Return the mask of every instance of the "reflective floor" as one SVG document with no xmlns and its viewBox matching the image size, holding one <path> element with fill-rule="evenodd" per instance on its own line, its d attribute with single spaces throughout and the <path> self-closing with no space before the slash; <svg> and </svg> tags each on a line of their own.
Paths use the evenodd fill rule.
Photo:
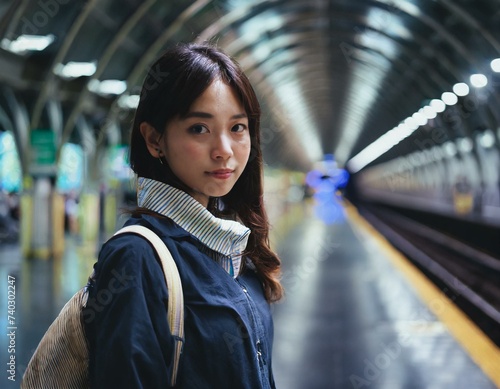
<svg viewBox="0 0 500 389">
<path fill-rule="evenodd" d="M 0 249 L 0 327 L 2 331 L 15 332 L 15 352 L 9 353 L 9 347 L 11 340 L 6 336 L 0 337 L 0 364 L 5 367 L 9 357 L 14 354 L 16 358 L 16 381 L 12 382 L 6 379 L 8 375 L 3 368 L 4 374 L 0 375 L 0 388 L 18 388 L 22 374 L 41 337 L 67 300 L 80 288 L 86 283 L 96 257 L 94 248 L 85 248 L 72 237 L 67 237 L 64 256 L 58 260 L 21 260 L 20 248 L 13 244 L 1 244 Z M 7 302 L 12 300 L 12 292 L 7 301 L 9 279 L 11 286 L 15 286 L 15 313 L 8 310 Z"/>
<path fill-rule="evenodd" d="M 275 308 L 276 333 L 274 355 L 274 367 L 278 387 L 286 389 L 374 388 L 389 389 L 483 389 L 496 387 L 473 362 L 445 328 L 419 299 L 403 277 L 390 263 L 373 240 L 351 222 L 328 225 L 313 217 L 308 217 L 288 234 L 279 251 L 285 265 L 284 282 L 287 292 L 287 300 Z"/>
<path fill-rule="evenodd" d="M 273 235 L 278 243 L 276 247 L 283 261 L 283 282 L 287 291 L 285 300 L 274 306 L 275 328 L 274 371 L 278 389 L 382 388 L 387 389 L 487 389 L 496 387 L 486 376 L 422 302 L 400 273 L 395 269 L 367 233 L 350 221 L 327 225 L 306 210 L 299 223 L 283 223 Z M 94 248 L 85 248 L 70 236 L 66 243 L 66 253 L 60 261 L 21 261 L 19 248 L 15 245 L 2 245 L 0 249 L 0 278 L 1 282 L 0 315 L 0 327 L 4 332 L 9 327 L 15 327 L 16 382 L 9 382 L 5 368 L 0 376 L 0 388 L 18 388 L 22 372 L 39 339 L 64 303 L 78 288 L 85 284 L 96 254 Z M 7 305 L 8 275 L 15 278 L 16 306 L 13 325 L 8 323 Z M 3 335 L 0 339 L 0 363 L 6 367 L 10 338 Z"/>
</svg>

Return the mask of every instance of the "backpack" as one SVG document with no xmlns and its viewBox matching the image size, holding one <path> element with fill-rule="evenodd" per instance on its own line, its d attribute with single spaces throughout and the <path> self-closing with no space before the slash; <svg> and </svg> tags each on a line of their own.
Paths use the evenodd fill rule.
<svg viewBox="0 0 500 389">
<path fill-rule="evenodd" d="M 89 351 L 82 320 L 82 312 L 86 305 L 88 297 L 88 283 L 87 286 L 79 290 L 65 305 L 44 335 L 29 362 L 21 383 L 21 389 L 81 389 L 90 387 L 88 368 L 89 360 Z M 152 231 L 144 226 L 132 225 L 121 229 L 113 235 L 127 233 L 135 233 L 147 239 L 154 248 L 161 263 L 169 294 L 167 314 L 169 326 L 172 334 L 176 340 L 171 386 L 175 385 L 184 338 L 184 306 L 182 286 L 176 265 L 168 249 L 161 239 Z M 94 278 L 91 274 L 89 281 Z"/>
</svg>

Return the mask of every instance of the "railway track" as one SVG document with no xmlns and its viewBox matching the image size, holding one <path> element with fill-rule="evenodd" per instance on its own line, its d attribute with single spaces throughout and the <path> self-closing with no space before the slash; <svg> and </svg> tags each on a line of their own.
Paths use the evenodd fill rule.
<svg viewBox="0 0 500 389">
<path fill-rule="evenodd" d="M 403 253 L 443 291 L 454 302 L 500 347 L 500 259 L 477 248 L 464 243 L 454 237 L 391 210 L 369 206 L 358 207 L 364 217 L 376 228 L 399 250 Z"/>
</svg>

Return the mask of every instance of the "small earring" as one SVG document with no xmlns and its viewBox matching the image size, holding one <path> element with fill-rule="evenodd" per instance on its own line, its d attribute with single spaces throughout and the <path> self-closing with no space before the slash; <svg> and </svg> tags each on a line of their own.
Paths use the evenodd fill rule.
<svg viewBox="0 0 500 389">
<path fill-rule="evenodd" d="M 158 159 L 161 165 L 162 164 L 163 166 L 163 162 L 161 158 L 161 154 L 162 154 L 160 150 L 161 149 L 155 149 L 158 153 L 159 156 Z"/>
</svg>

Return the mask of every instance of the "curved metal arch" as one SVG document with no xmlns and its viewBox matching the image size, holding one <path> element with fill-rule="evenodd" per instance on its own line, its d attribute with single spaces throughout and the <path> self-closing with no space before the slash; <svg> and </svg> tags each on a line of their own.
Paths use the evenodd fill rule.
<svg viewBox="0 0 500 389">
<path fill-rule="evenodd" d="M 130 91 L 130 85 L 136 85 L 140 76 L 172 36 L 180 29 L 186 21 L 193 17 L 205 7 L 210 4 L 210 0 L 197 0 L 182 12 L 177 18 L 149 47 L 145 54 L 141 57 L 139 61 L 131 72 L 127 80 L 127 89 L 125 93 Z"/>
<path fill-rule="evenodd" d="M 158 54 L 162 48 L 175 33 L 182 28 L 183 24 L 188 20 L 204 9 L 204 7 L 210 4 L 211 0 L 197 0 L 182 12 L 172 24 L 151 44 L 147 50 L 141 57 L 138 62 L 130 73 L 126 81 L 127 86 L 123 94 L 130 94 L 131 90 L 139 84 L 139 79 L 145 70 Z M 112 121 L 115 120 L 120 110 L 118 107 L 118 97 L 112 104 L 107 119 Z"/>
<path fill-rule="evenodd" d="M 438 2 L 444 6 L 455 15 L 461 19 L 472 28 L 476 29 L 492 47 L 496 52 L 500 54 L 500 40 L 497 39 L 485 29 L 482 27 L 480 22 L 478 21 L 455 2 L 455 4 L 449 0 L 438 0 Z"/>
<path fill-rule="evenodd" d="M 51 129 L 59 139 L 61 137 L 63 128 L 63 113 L 60 101 L 53 99 L 49 99 L 46 104 L 47 112 L 50 123 Z"/>
<path fill-rule="evenodd" d="M 435 31 L 441 36 L 457 51 L 465 55 L 465 58 L 471 58 L 465 47 L 456 39 L 452 35 L 448 34 L 446 30 L 440 27 L 439 23 L 438 23 L 423 13 L 412 12 L 412 9 L 407 4 L 400 2 L 397 3 L 379 0 L 372 2 L 383 8 L 386 10 L 393 9 L 397 9 L 401 12 L 403 12 L 409 16 L 415 18 Z M 232 23 L 243 22 L 237 18 L 245 13 L 235 12 L 232 16 L 234 17 L 228 16 L 225 21 L 221 20 L 217 27 L 211 26 L 210 30 L 210 34 L 213 34 Z M 451 66 L 450 62 L 446 60 L 445 56 L 440 56 L 441 62 L 449 69 L 455 70 L 454 72 L 458 80 L 458 75 L 455 66 Z M 206 32 L 199 35 L 201 39 L 205 39 L 207 34 Z M 261 10 L 261 12 L 271 9 L 271 7 Z M 383 30 L 378 32 L 387 36 Z M 394 39 L 391 35 L 390 38 Z"/>
<path fill-rule="evenodd" d="M 12 32 L 16 27 L 18 25 L 22 15 L 26 9 L 30 1 L 28 0 L 21 0 L 21 3 L 17 2 L 12 2 L 10 8 L 7 12 L 8 14 L 12 13 L 14 17 L 10 18 L 2 18 L 0 25 L 0 35 L 8 39 L 9 39 L 9 35 L 12 35 Z"/>
<path fill-rule="evenodd" d="M 268 152 L 274 157 L 278 154 L 285 153 L 289 153 L 293 155 L 296 169 L 302 171 L 308 171 L 312 166 L 312 162 L 306 153 L 299 138 L 296 136 L 294 131 L 287 131 L 292 125 L 290 118 L 283 110 L 283 108 L 279 102 L 278 97 L 274 95 L 275 91 L 273 87 L 264 81 L 259 83 L 254 83 L 256 90 L 266 95 L 269 106 L 269 111 L 263 110 L 263 114 L 269 113 L 267 117 L 271 122 L 271 127 L 267 128 L 271 133 L 272 140 L 266 142 L 267 136 L 266 127 L 261 127 L 261 146 L 264 153 Z"/>
<path fill-rule="evenodd" d="M 256 90 L 262 91 L 266 98 L 266 103 L 270 103 L 273 109 L 270 113 L 272 117 L 276 116 L 279 121 L 286 124 L 287 128 L 294 128 L 283 141 L 286 143 L 285 149 L 291 149 L 294 145 L 303 144 L 297 130 L 304 124 L 301 120 L 300 124 L 296 118 L 292 118 L 286 111 L 298 104 L 302 106 L 299 95 L 291 94 L 285 106 L 281 97 L 276 93 L 276 89 L 267 77 L 263 77 L 263 75 L 259 75 L 260 80 L 256 79 L 255 74 L 253 74 L 252 81 Z M 289 75 L 282 71 L 279 76 L 281 78 L 280 83 L 282 86 L 301 87 L 297 79 L 293 75 Z M 306 147 L 302 149 L 301 153 L 308 162 L 303 162 L 304 166 L 309 166 L 312 162 L 310 158 L 318 152 L 313 148 L 306 153 Z M 311 107 L 306 107 L 306 117 L 300 118 L 308 123 L 314 123 L 316 115 L 311 114 Z M 317 138 L 317 143 L 320 144 L 319 134 L 310 134 Z M 288 71 L 293 68 L 293 63 L 287 66 Z"/>
<path fill-rule="evenodd" d="M 352 46 L 356 49 L 355 52 L 363 52 L 361 53 L 381 56 L 391 63 L 391 67 L 390 67 L 392 74 L 396 73 L 403 79 L 406 70 L 411 68 L 411 64 L 406 63 L 402 57 L 400 56 L 396 58 L 388 58 L 382 53 L 372 47 L 362 46 L 356 43 L 357 46 Z M 437 72 L 431 72 L 433 75 L 432 80 L 435 86 L 421 73 L 416 73 L 416 77 L 422 95 L 426 95 L 432 96 L 435 89 L 441 85 L 445 85 L 445 81 L 441 75 Z M 375 63 L 371 62 L 364 61 L 360 58 L 353 57 L 356 61 L 371 66 Z M 401 52 L 409 51 L 403 46 L 400 50 Z M 409 59 L 410 55 L 406 55 Z"/>
<path fill-rule="evenodd" d="M 392 71 L 394 72 L 395 68 L 396 67 L 392 67 Z M 436 71 L 435 74 L 439 75 L 438 71 L 437 73 Z M 437 82 L 438 84 L 440 83 L 438 82 Z M 434 96 L 437 97 L 439 96 Z M 458 73 L 458 70 L 457 71 Z"/>
<path fill-rule="evenodd" d="M 473 29 L 477 30 L 483 37 L 486 42 L 488 42 L 495 51 L 500 54 L 500 41 L 497 39 L 485 29 L 481 25 L 476 19 L 457 4 L 453 4 L 450 0 L 439 0 L 439 2 L 455 15 L 457 16 Z M 500 91 L 493 89 L 492 92 L 497 105 L 500 105 Z M 495 108 L 491 114 L 495 116 Z"/>
<path fill-rule="evenodd" d="M 396 64 L 396 70 L 399 66 L 398 65 L 401 61 L 401 66 L 404 70 L 408 65 L 402 62 L 400 58 L 393 59 L 386 56 L 375 48 L 368 47 L 353 43 L 352 46 L 357 51 L 374 55 L 376 54 L 387 61 L 392 64 Z M 271 60 L 275 61 L 277 57 L 284 53 L 280 53 L 275 55 L 270 56 L 261 61 L 251 61 L 247 63 L 248 65 L 247 69 L 251 72 L 255 68 L 262 68 L 265 63 Z M 419 85 L 422 86 L 428 85 L 424 76 L 423 75 L 419 75 L 420 82 Z M 386 71 L 389 67 L 378 66 L 375 62 L 371 62 L 372 65 L 381 69 L 382 71 Z M 317 63 L 314 59 L 308 58 L 309 63 Z M 309 69 L 305 68 L 309 73 L 309 77 L 317 77 L 313 74 L 310 74 Z M 432 87 L 428 87 L 426 91 L 430 94 Z M 278 69 L 274 70 L 279 73 L 280 69 L 276 66 Z M 251 58 L 251 53 L 247 55 Z M 298 47 L 294 47 L 295 50 Z"/>
<path fill-rule="evenodd" d="M 50 66 L 50 70 L 42 86 L 39 94 L 34 106 L 31 117 L 31 128 L 37 127 L 41 118 L 42 112 L 54 83 L 55 83 L 56 77 L 52 70 L 57 64 L 62 62 L 76 37 L 80 31 L 91 12 L 99 2 L 98 0 L 89 0 L 86 4 L 83 10 L 73 24 L 53 60 Z"/>
<path fill-rule="evenodd" d="M 476 69 L 482 69 L 483 65 L 465 48 L 465 46 L 451 35 L 446 32 L 439 23 L 426 15 L 422 20 L 425 24 L 437 31 L 438 31 L 439 35 L 445 38 L 456 51 L 460 53 L 462 57 Z M 467 22 L 471 26 L 478 28 L 478 25 L 472 17 L 467 17 L 467 14 L 460 8 L 456 6 L 453 6 L 449 0 L 438 0 L 456 15 Z M 484 29 L 481 29 L 482 34 L 488 42 L 494 46 L 498 52 L 500 48 L 498 42 L 488 33 Z M 498 92 L 494 91 L 494 97 L 496 102 L 500 105 L 500 96 Z M 394 0 L 373 0 L 380 2 L 391 2 L 393 6 L 396 6 Z M 400 6 L 405 3 L 397 2 Z M 486 37 L 483 33 L 486 32 Z"/>
<path fill-rule="evenodd" d="M 258 8 L 263 7 L 265 11 L 284 1 L 285 0 L 276 0 L 272 1 L 266 0 L 256 0 L 239 7 L 234 10 L 227 13 L 220 18 L 217 22 L 212 24 L 200 33 L 195 40 L 196 43 L 200 43 L 208 41 L 239 20 L 246 16 L 253 17 L 256 15 L 252 15 L 252 10 L 264 12 Z"/>
<path fill-rule="evenodd" d="M 106 48 L 98 63 L 96 71 L 88 80 L 87 84 L 94 80 L 98 79 L 104 71 L 112 57 L 112 56 L 127 35 L 137 24 L 146 13 L 158 0 L 148 0 L 142 4 L 120 28 Z M 69 115 L 63 130 L 63 141 L 71 131 L 77 118 L 80 114 L 83 108 L 83 105 L 86 99 L 91 93 L 88 88 L 84 88 L 81 92 Z"/>
<path fill-rule="evenodd" d="M 396 10 L 395 14 L 403 13 L 419 21 L 444 38 L 453 49 L 460 53 L 462 57 L 468 59 L 470 63 L 475 65 L 479 68 L 479 62 L 473 59 L 466 47 L 456 38 L 442 27 L 439 22 L 422 12 L 415 12 L 416 7 L 413 3 L 406 0 L 371 0 L 369 3 L 387 10 L 391 9 Z M 241 8 L 228 14 L 224 17 L 220 19 L 218 23 L 211 26 L 205 30 L 199 35 L 198 40 L 206 40 L 219 33 L 225 28 L 237 21 L 239 16 L 247 15 L 252 8 L 256 8 L 266 1 L 260 1 Z M 262 12 L 271 9 L 276 4 L 280 4 L 281 2 L 268 2 L 269 7 L 265 8 Z M 347 3 L 341 5 L 346 7 Z"/>
<path fill-rule="evenodd" d="M 370 25 L 363 22 L 358 24 L 364 26 L 365 30 L 370 30 L 388 38 L 396 45 L 399 47 L 399 52 L 404 52 L 408 53 L 411 49 L 409 49 L 407 45 L 403 45 L 397 38 L 402 39 L 406 41 L 403 37 L 397 37 L 392 35 L 381 29 L 377 29 Z M 455 76 L 458 81 L 460 78 L 460 72 L 457 67 L 442 54 L 439 50 L 436 54 L 436 58 L 438 59 L 440 63 L 443 63 L 447 70 L 449 72 Z M 426 47 L 434 49 L 434 46 L 430 45 L 428 41 L 413 31 L 412 37 L 416 42 L 419 47 Z M 464 58 L 470 58 L 471 56 L 469 52 L 467 52 L 467 56 Z M 459 44 L 463 47 L 462 51 L 467 49 L 459 42 Z M 422 21 L 421 17 L 416 20 Z M 455 48 L 452 44 L 450 47 Z M 407 54 L 409 57 L 411 56 Z"/>
<path fill-rule="evenodd" d="M 276 55 L 269 57 L 263 61 L 258 62 L 254 61 L 254 64 L 250 67 L 257 67 L 261 69 L 263 68 L 263 64 L 271 59 L 276 60 L 276 57 L 285 53 L 281 53 Z M 387 61 L 393 64 L 395 61 L 385 56 L 381 53 L 376 50 L 369 48 L 365 47 L 364 49 L 358 49 L 366 55 L 370 52 L 377 51 L 378 55 L 382 55 Z M 344 107 L 344 114 L 352 114 L 352 108 L 349 110 Z M 387 69 L 388 67 L 384 66 L 380 66 L 380 70 L 383 74 Z M 374 66 L 373 61 L 366 65 L 372 67 Z M 308 62 L 315 62 L 310 57 Z M 300 48 L 302 46 L 297 46 L 299 47 L 294 47 L 294 49 Z M 380 90 L 376 93 L 380 95 Z M 276 70 L 277 73 L 281 70 Z M 309 76 L 314 77 L 314 74 Z M 294 57 L 298 57 L 296 54 Z M 294 64 L 297 65 L 297 63 Z M 299 62 L 301 61 L 296 61 Z M 395 117 L 396 119 L 396 114 Z"/>
<path fill-rule="evenodd" d="M 470 63 L 474 65 L 477 68 L 481 68 L 480 64 L 464 45 L 444 28 L 440 23 L 440 22 L 427 15 L 422 12 L 418 15 L 413 12 L 412 8 L 414 5 L 410 2 L 406 0 L 400 0 L 396 1 L 392 0 L 372 0 L 379 3 L 385 4 L 392 8 L 397 9 L 411 16 L 420 21 L 434 31 L 448 42 L 451 47 Z"/>
<path fill-rule="evenodd" d="M 261 44 L 265 44 L 272 41 L 274 38 L 278 38 L 278 36 L 270 38 L 263 36 L 263 37 L 252 42 L 246 42 L 244 38 L 237 39 L 245 42 L 245 44 L 235 44 L 239 51 L 247 50 L 250 51 L 254 47 Z M 367 25 L 366 28 L 391 40 L 391 42 L 397 45 L 399 49 L 399 52 L 406 52 L 408 56 L 411 50 L 402 44 L 398 39 L 382 30 L 376 30 Z M 443 63 L 443 67 L 445 67 L 458 79 L 460 78 L 458 69 L 443 55 L 438 52 L 437 55 L 439 62 Z M 436 74 L 434 82 L 438 83 L 442 83 L 444 90 L 444 84 L 442 76 L 437 77 L 437 72 L 434 72 L 434 69 L 430 69 Z M 426 44 L 430 46 L 424 39 L 418 37 L 418 44 Z M 378 48 L 365 46 L 367 49 L 379 52 Z M 357 35 L 349 35 L 345 40 L 353 39 Z M 351 43 L 350 46 L 362 46 L 357 43 Z M 392 58 L 385 56 L 388 60 L 392 61 Z M 293 39 L 296 45 L 297 40 L 298 39 Z M 322 34 L 330 32 L 326 31 Z M 318 32 L 322 32 L 319 29 Z M 255 66 L 261 66 L 259 64 Z M 286 35 L 283 34 L 279 36 Z"/>
<path fill-rule="evenodd" d="M 30 148 L 29 127 L 29 118 L 26 107 L 22 101 L 18 99 L 14 91 L 10 88 L 3 88 L 3 94 L 7 103 L 7 105 L 12 115 L 14 127 L 13 126 L 14 131 L 13 132 L 23 174 L 27 174 L 29 166 L 31 153 L 29 152 Z"/>
<path fill-rule="evenodd" d="M 75 122 L 75 129 L 77 130 L 80 137 L 80 142 L 83 150 L 86 156 L 90 157 L 91 160 L 95 156 L 98 146 L 91 127 L 86 116 L 82 114 L 80 114 Z"/>
<path fill-rule="evenodd" d="M 0 106 L 0 125 L 7 131 L 14 133 L 14 125 L 11 119 L 1 105 Z"/>
<path fill-rule="evenodd" d="M 296 60 L 295 62 L 294 60 L 294 65 L 298 65 L 300 68 L 300 60 Z M 256 68 L 260 68 L 261 70 L 263 67 L 261 62 L 260 64 L 255 66 Z M 309 73 L 311 74 L 308 75 L 312 78 L 318 77 L 314 74 Z M 317 73 L 321 75 L 321 72 L 317 72 Z M 274 56 L 273 59 L 276 59 L 276 56 Z M 307 68 L 308 72 L 310 69 L 311 68 Z M 356 57 L 354 60 L 357 61 Z M 306 66 L 305 64 L 304 66 Z"/>
</svg>

